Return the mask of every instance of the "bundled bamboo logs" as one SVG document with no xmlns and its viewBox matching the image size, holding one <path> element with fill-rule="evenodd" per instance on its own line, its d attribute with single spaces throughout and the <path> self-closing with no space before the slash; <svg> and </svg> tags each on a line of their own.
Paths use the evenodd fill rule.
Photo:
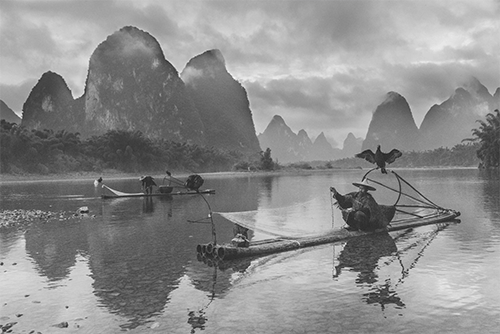
<svg viewBox="0 0 500 334">
<path fill-rule="evenodd" d="M 218 245 L 212 243 L 197 245 L 197 253 L 201 256 L 210 259 L 225 260 L 264 255 L 281 252 L 344 240 L 354 237 L 386 231 L 390 232 L 415 227 L 443 222 L 452 221 L 461 214 L 458 211 L 448 210 L 425 218 L 416 218 L 392 224 L 387 229 L 372 231 L 349 231 L 345 229 L 333 230 L 323 235 L 297 238 L 293 239 L 289 238 L 271 239 L 253 242 L 247 247 L 238 247 L 230 244 Z"/>
</svg>

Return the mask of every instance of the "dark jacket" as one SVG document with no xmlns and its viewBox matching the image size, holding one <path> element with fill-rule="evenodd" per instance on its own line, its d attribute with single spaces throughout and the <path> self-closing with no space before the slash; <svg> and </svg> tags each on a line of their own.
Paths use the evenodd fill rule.
<svg viewBox="0 0 500 334">
<path fill-rule="evenodd" d="M 145 176 L 145 177 L 141 179 L 142 185 L 142 186 L 146 188 L 154 186 L 158 186 L 157 185 L 155 182 L 153 177 L 149 176 Z"/>
<path fill-rule="evenodd" d="M 363 230 L 370 230 L 382 228 L 385 228 L 393 217 L 395 212 L 395 207 L 382 206 L 377 203 L 370 193 L 358 191 L 359 192 L 354 192 L 344 195 L 337 193 L 334 196 L 338 203 L 341 209 L 345 210 L 352 208 L 352 212 L 361 211 L 367 216 L 367 222 L 361 222 L 363 223 L 359 228 Z M 344 219 L 347 221 L 347 215 L 344 215 Z"/>
</svg>

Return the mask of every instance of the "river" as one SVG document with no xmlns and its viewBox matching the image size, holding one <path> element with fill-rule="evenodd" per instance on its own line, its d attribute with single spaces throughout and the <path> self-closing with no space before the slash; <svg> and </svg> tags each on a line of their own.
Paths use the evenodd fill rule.
<svg viewBox="0 0 500 334">
<path fill-rule="evenodd" d="M 297 228 L 313 231 L 343 227 L 343 222 L 330 197 L 329 186 L 335 186 L 340 193 L 355 191 L 352 182 L 359 181 L 365 172 L 360 170 L 309 172 L 269 175 L 246 173 L 225 175 L 206 174 L 203 188 L 216 189 L 216 194 L 172 197 L 100 199 L 103 189 L 86 180 L 1 182 L 1 210 L 41 210 L 56 213 L 55 218 L 47 222 L 35 222 L 24 228 L 0 229 L 0 325 L 16 322 L 11 328 L 14 333 L 118 333 L 125 331 L 135 333 L 496 333 L 500 325 L 500 181 L 497 173 L 490 174 L 474 169 L 444 169 L 422 170 L 401 169 L 396 172 L 435 203 L 461 212 L 460 222 L 425 226 L 402 232 L 361 237 L 342 242 L 219 264 L 205 261 L 196 255 L 196 245 L 212 241 L 212 226 L 208 217 L 208 212 L 231 212 L 257 210 L 260 223 L 266 221 L 268 209 L 283 208 L 282 230 Z M 217 242 L 229 242 L 233 236 L 233 223 L 213 214 Z M 103 175 L 105 185 L 126 192 L 140 192 L 139 179 L 108 179 Z M 390 203 L 395 197 L 379 189 L 372 194 L 379 202 Z M 253 241 L 269 238 L 265 232 L 257 230 L 249 235 Z M 90 209 L 86 215 L 73 214 L 83 205 Z"/>
</svg>

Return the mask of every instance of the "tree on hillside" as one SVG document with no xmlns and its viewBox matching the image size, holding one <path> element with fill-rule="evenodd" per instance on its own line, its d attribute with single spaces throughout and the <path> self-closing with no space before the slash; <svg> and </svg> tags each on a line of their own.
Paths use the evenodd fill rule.
<svg viewBox="0 0 500 334">
<path fill-rule="evenodd" d="M 472 129 L 473 138 L 465 139 L 465 141 L 479 142 L 480 146 L 477 152 L 477 156 L 481 161 L 480 168 L 499 168 L 500 142 L 500 112 L 497 108 L 493 113 L 488 113 L 486 116 L 486 121 L 480 120 L 476 121 L 480 124 L 479 128 Z"/>
<path fill-rule="evenodd" d="M 264 170 L 274 170 L 274 163 L 271 157 L 271 149 L 269 148 L 267 148 L 265 152 L 261 152 L 261 169 Z"/>
</svg>

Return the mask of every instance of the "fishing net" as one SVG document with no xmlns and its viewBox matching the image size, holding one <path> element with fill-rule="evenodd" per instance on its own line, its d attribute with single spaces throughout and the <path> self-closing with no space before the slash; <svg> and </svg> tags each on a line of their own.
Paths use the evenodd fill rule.
<svg viewBox="0 0 500 334">
<path fill-rule="evenodd" d="M 116 190 L 109 187 L 105 185 L 102 185 L 102 188 L 109 190 L 112 193 L 117 196 L 125 196 L 138 195 L 142 195 L 145 193 L 127 193 Z"/>
<path fill-rule="evenodd" d="M 328 210 L 325 210 L 325 202 L 318 197 L 309 201 L 284 207 L 236 212 L 213 212 L 216 214 L 236 224 L 249 229 L 255 232 L 259 232 L 276 237 L 288 238 L 311 236 L 318 235 L 324 233 L 332 228 L 331 215 Z"/>
</svg>

